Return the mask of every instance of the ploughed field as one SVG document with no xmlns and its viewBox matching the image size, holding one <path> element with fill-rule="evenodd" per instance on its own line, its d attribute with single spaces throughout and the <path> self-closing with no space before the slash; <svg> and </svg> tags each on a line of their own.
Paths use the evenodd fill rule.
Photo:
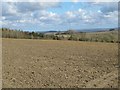
<svg viewBox="0 0 120 90">
<path fill-rule="evenodd" d="M 2 44 L 2 54 L 3 82 L 3 88 L 32 88 L 30 87 L 39 88 L 72 88 L 76 87 L 83 88 L 81 87 L 93 88 L 97 87 L 106 88 L 116 88 L 118 84 L 118 70 L 117 72 L 118 66 L 117 67 L 118 59 L 118 49 L 117 44 L 113 43 L 105 43 L 89 42 L 69 41 L 63 41 L 43 40 L 35 40 L 15 39 L 3 39 Z"/>
</svg>

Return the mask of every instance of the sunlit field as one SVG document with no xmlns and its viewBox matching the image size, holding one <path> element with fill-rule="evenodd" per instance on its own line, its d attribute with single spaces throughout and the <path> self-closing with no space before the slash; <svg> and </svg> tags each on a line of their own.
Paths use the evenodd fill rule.
<svg viewBox="0 0 120 90">
<path fill-rule="evenodd" d="M 117 43 L 92 42 L 64 41 L 50 40 L 46 40 L 14 39 L 3 39 L 2 45 L 3 45 L 2 49 L 3 65 L 3 88 L 9 88 L 14 87 L 21 88 L 19 87 L 26 88 L 32 88 L 30 87 L 39 88 L 70 88 L 77 87 L 81 88 L 85 87 L 90 88 L 98 87 L 103 88 L 116 88 L 117 86 L 117 80 L 118 72 L 117 74 L 118 50 Z"/>
</svg>

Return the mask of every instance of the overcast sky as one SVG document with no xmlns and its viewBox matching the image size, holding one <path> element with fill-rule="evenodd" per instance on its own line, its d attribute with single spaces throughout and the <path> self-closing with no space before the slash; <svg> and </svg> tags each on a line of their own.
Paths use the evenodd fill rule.
<svg viewBox="0 0 120 90">
<path fill-rule="evenodd" d="M 118 3 L 116 2 L 78 2 L 78 0 L 73 0 L 75 1 L 67 2 L 2 2 L 2 26 L 5 27 L 15 29 L 20 29 L 30 31 L 44 31 L 55 30 L 60 31 L 70 29 L 82 29 L 101 28 L 113 28 L 118 26 Z"/>
</svg>

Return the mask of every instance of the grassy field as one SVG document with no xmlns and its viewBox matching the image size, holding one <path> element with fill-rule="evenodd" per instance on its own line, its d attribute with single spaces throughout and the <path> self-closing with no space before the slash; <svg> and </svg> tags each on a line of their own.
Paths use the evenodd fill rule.
<svg viewBox="0 0 120 90">
<path fill-rule="evenodd" d="M 8 88 L 14 87 L 15 88 L 32 88 L 30 87 L 39 88 L 61 88 L 59 87 L 65 88 L 76 87 L 83 88 L 81 87 L 94 88 L 98 87 L 103 88 L 108 88 L 117 87 L 118 71 L 117 72 L 118 54 L 118 50 L 117 43 L 111 43 L 91 42 L 87 42 L 67 41 L 45 40 L 14 39 L 3 39 L 2 48 L 2 53 L 3 61 L 2 59 L 3 65 L 3 87 Z"/>
</svg>

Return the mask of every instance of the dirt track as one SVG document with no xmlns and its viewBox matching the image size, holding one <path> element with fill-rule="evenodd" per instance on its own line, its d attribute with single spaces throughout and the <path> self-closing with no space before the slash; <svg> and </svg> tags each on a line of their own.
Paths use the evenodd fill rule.
<svg viewBox="0 0 120 90">
<path fill-rule="evenodd" d="M 8 88 L 8 87 L 27 88 L 33 87 L 38 88 L 55 88 L 64 87 L 62 88 L 71 87 L 81 87 L 79 88 L 85 87 L 90 88 L 99 87 L 103 88 L 104 87 L 108 88 L 109 87 L 117 87 L 117 69 L 116 64 L 117 66 L 118 51 L 117 44 L 105 43 L 98 43 L 69 41 L 53 41 L 37 40 L 33 40 L 7 39 L 3 39 L 3 48 L 2 46 L 3 58 L 3 87 Z"/>
</svg>

